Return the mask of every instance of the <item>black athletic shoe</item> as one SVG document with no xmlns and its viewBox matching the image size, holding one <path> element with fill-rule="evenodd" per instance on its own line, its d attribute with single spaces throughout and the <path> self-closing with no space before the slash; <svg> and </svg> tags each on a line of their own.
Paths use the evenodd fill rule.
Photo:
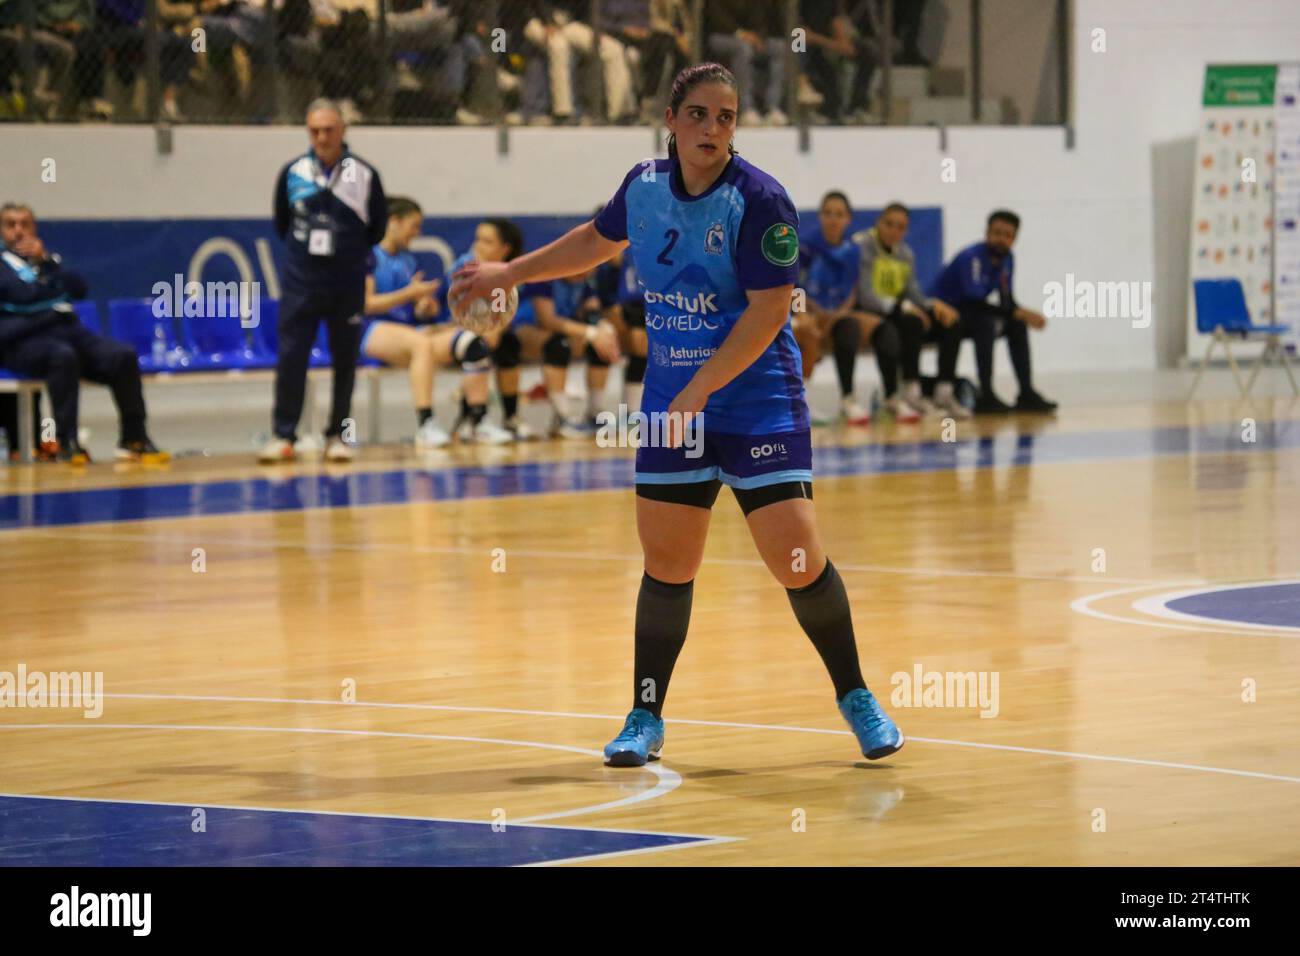
<svg viewBox="0 0 1300 956">
<path fill-rule="evenodd" d="M 74 465 L 86 465 L 90 463 L 91 459 L 87 451 L 75 441 L 60 443 L 57 456 L 59 461 L 67 462 Z"/>
<path fill-rule="evenodd" d="M 1058 408 L 1058 403 L 1048 400 L 1035 391 L 1031 389 L 1019 394 L 1014 410 L 1019 411 L 1037 413 L 1053 413 Z"/>
<path fill-rule="evenodd" d="M 973 410 L 977 414 L 1006 414 L 1013 411 L 1012 407 L 1003 402 L 996 394 L 990 390 L 986 392 L 981 392 L 976 399 Z"/>
<path fill-rule="evenodd" d="M 157 448 L 148 437 L 140 441 L 122 442 L 117 448 L 115 454 L 116 459 L 120 461 L 132 461 L 147 464 L 161 464 L 169 462 L 171 458 L 170 453 Z"/>
</svg>

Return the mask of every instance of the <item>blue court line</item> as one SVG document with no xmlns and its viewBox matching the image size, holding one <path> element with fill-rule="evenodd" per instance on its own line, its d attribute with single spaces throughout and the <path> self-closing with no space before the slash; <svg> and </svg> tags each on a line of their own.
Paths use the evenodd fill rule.
<svg viewBox="0 0 1300 956">
<path fill-rule="evenodd" d="M 0 496 L 0 530 L 167 518 L 437 501 L 630 488 L 634 485 L 633 459 L 629 457 L 457 467 L 437 470 L 406 468 L 335 476 L 326 474 L 16 494 Z M 1108 460 L 1131 460 L 1170 455 L 1244 453 L 1300 448 L 1300 431 L 1287 420 L 1259 422 L 1255 442 L 1243 442 L 1236 422 L 1216 428 L 1177 426 L 1147 429 L 1000 435 L 949 442 L 935 441 L 814 448 L 814 478 Z"/>
<path fill-rule="evenodd" d="M 229 807 L 121 802 L 81 799 L 2 796 L 0 800 L 0 866 L 516 866 L 715 842 L 715 837 L 587 828 L 509 824 L 495 831 L 489 822 Z M 195 832 L 194 808 L 204 809 L 203 832 Z"/>
</svg>

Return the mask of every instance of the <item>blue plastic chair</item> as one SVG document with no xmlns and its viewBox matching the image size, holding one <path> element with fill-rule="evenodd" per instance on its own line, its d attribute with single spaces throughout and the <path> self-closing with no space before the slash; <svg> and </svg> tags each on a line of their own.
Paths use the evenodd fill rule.
<svg viewBox="0 0 1300 956">
<path fill-rule="evenodd" d="M 274 364 L 274 356 L 268 362 L 262 351 L 250 344 L 249 332 L 260 328 L 267 320 L 267 303 L 271 300 L 260 300 L 258 307 L 259 325 L 252 330 L 246 329 L 238 317 L 190 317 L 182 320 L 183 339 L 193 355 L 195 368 L 206 370 L 242 370 L 267 368 Z"/>
<path fill-rule="evenodd" d="M 1291 330 L 1286 324 L 1254 325 L 1250 316 L 1241 282 L 1237 278 L 1197 279 L 1193 282 L 1198 332 L 1212 336 L 1188 394 L 1189 399 L 1195 394 L 1215 348 L 1222 344 L 1235 380 L 1243 397 L 1248 397 L 1260 370 L 1271 358 L 1276 357 L 1287 373 L 1294 395 L 1300 395 L 1281 337 Z M 1257 359 L 1249 379 L 1244 384 L 1231 347 L 1232 337 L 1247 341 L 1265 341 L 1265 348 Z"/>
<path fill-rule="evenodd" d="M 97 304 L 94 300 L 82 300 L 73 303 L 73 308 L 82 325 L 98 335 L 103 334 L 103 329 Z"/>
<path fill-rule="evenodd" d="M 141 371 L 147 373 L 176 372 L 194 369 L 193 358 L 180 342 L 176 320 L 167 317 L 159 318 L 153 314 L 153 299 L 117 299 L 108 301 L 110 336 L 132 345 L 139 356 Z M 162 329 L 163 354 L 160 362 L 154 358 L 154 347 L 158 329 Z"/>
</svg>

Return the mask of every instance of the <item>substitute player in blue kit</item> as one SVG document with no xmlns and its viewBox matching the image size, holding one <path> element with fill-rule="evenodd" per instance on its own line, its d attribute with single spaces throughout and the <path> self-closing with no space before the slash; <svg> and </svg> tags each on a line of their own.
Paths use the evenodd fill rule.
<svg viewBox="0 0 1300 956">
<path fill-rule="evenodd" d="M 627 247 L 644 287 L 649 356 L 641 411 L 667 420 L 665 437 L 651 428 L 636 457 L 637 525 L 646 563 L 636 609 L 633 707 L 620 734 L 604 750 L 608 765 L 639 766 L 659 756 L 664 740 L 662 708 L 672 671 L 687 634 L 695 577 L 703 556 L 712 506 L 723 483 L 731 486 L 766 566 L 787 589 L 794 614 L 819 653 L 835 686 L 837 702 L 868 760 L 885 757 L 903 746 L 903 735 L 864 685 L 845 586 L 820 545 L 811 496 L 811 442 L 799 352 L 789 324 L 791 297 L 798 274 L 798 216 L 782 186 L 731 149 L 739 103 L 734 76 L 716 63 L 687 67 L 676 78 L 666 115 L 670 158 L 644 161 L 629 172 L 617 192 L 596 218 L 546 246 L 507 264 L 469 264 L 456 275 L 455 297 L 489 297 L 494 289 L 583 272 Z"/>
</svg>

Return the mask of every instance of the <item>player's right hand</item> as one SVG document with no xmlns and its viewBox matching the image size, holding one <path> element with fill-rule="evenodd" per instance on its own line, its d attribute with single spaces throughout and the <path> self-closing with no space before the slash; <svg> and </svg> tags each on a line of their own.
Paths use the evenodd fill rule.
<svg viewBox="0 0 1300 956">
<path fill-rule="evenodd" d="M 508 268 L 507 263 L 482 263 L 475 260 L 467 263 L 454 274 L 449 293 L 450 302 L 460 302 L 480 298 L 489 298 L 497 288 L 505 288 L 514 283 L 507 282 Z"/>
</svg>

